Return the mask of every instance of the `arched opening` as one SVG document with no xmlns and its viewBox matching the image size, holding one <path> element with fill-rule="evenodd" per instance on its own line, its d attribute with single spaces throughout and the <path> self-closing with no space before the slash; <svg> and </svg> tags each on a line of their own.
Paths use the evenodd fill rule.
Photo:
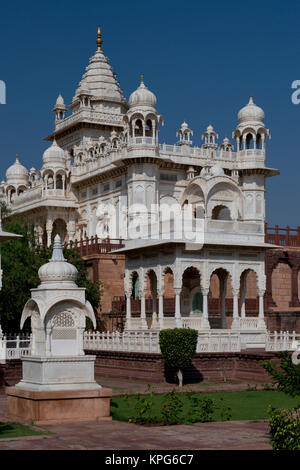
<svg viewBox="0 0 300 470">
<path fill-rule="evenodd" d="M 143 126 L 142 121 L 141 119 L 137 119 L 135 122 L 135 126 L 134 127 L 135 131 L 135 135 L 136 137 L 139 136 L 143 136 Z"/>
<path fill-rule="evenodd" d="M 223 205 L 218 205 L 214 207 L 212 211 L 212 217 L 210 217 L 214 220 L 232 220 L 231 217 L 230 211 L 228 207 Z"/>
<path fill-rule="evenodd" d="M 17 194 L 16 195 L 16 191 L 13 187 L 13 189 L 11 189 L 10 194 L 10 202 L 13 202 Z"/>
<path fill-rule="evenodd" d="M 56 177 L 56 189 L 63 189 L 63 179 L 61 174 L 58 174 Z"/>
<path fill-rule="evenodd" d="M 146 122 L 145 131 L 145 135 L 148 137 L 153 137 L 153 129 L 152 122 L 149 118 Z"/>
<path fill-rule="evenodd" d="M 258 312 L 258 299 L 257 278 L 255 272 L 251 269 L 249 269 L 244 271 L 241 275 L 240 282 L 240 307 L 241 317 L 252 316 L 257 316 Z"/>
<path fill-rule="evenodd" d="M 260 133 L 258 133 L 256 139 L 256 148 L 260 150 L 261 148 L 262 150 L 262 138 Z"/>
<path fill-rule="evenodd" d="M 134 272 L 132 275 L 132 296 L 134 300 L 138 299 L 140 295 L 139 292 L 139 277 L 137 272 Z"/>
<path fill-rule="evenodd" d="M 49 171 L 48 171 L 43 175 L 43 179 L 45 183 L 45 188 L 50 190 L 53 189 L 54 189 L 54 181 L 53 172 Z"/>
<path fill-rule="evenodd" d="M 246 148 L 247 150 L 253 148 L 254 144 L 253 135 L 250 133 L 249 132 L 246 136 L 246 138 L 245 142 Z"/>
<path fill-rule="evenodd" d="M 210 280 L 209 303 L 209 320 L 211 328 L 222 329 L 229 328 L 229 318 L 227 321 L 227 315 L 232 309 L 232 301 L 231 282 L 231 278 L 228 271 L 223 268 L 217 268 L 212 274 Z"/>
<path fill-rule="evenodd" d="M 164 316 L 168 317 L 169 316 L 173 316 L 175 311 L 175 302 L 174 281 L 174 277 L 171 268 L 167 267 L 164 271 L 164 293 L 163 306 Z"/>
<path fill-rule="evenodd" d="M 192 313 L 194 314 L 198 314 L 203 312 L 203 296 L 201 292 L 195 292 L 192 299 Z"/>
<path fill-rule="evenodd" d="M 200 279 L 200 274 L 198 269 L 192 266 L 184 271 L 182 278 L 181 306 L 181 310 L 182 316 L 198 315 L 203 313 L 203 298 L 201 290 Z"/>
<path fill-rule="evenodd" d="M 57 233 L 60 236 L 62 243 L 63 244 L 67 242 L 67 233 L 66 222 L 62 219 L 56 219 L 53 224 L 51 238 L 51 243 L 53 244 L 54 239 Z"/>
<path fill-rule="evenodd" d="M 157 299 L 157 277 L 155 272 L 152 269 L 147 272 L 146 277 L 147 287 L 147 291 L 146 298 L 147 296 L 146 305 L 147 323 L 149 328 L 155 329 L 158 325 L 158 318 L 157 314 L 158 310 Z"/>
</svg>

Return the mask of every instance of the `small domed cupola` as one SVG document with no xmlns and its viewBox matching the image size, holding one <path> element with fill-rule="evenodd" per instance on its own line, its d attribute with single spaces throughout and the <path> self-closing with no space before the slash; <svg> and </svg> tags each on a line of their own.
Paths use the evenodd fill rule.
<svg viewBox="0 0 300 470">
<path fill-rule="evenodd" d="M 27 169 L 19 162 L 19 158 L 17 154 L 15 163 L 8 168 L 6 172 L 6 179 L 8 184 L 13 184 L 17 185 L 19 184 L 23 184 L 27 185 L 29 181 L 29 174 Z"/>
<path fill-rule="evenodd" d="M 265 115 L 263 109 L 258 106 L 254 103 L 252 95 L 250 95 L 249 103 L 240 110 L 238 114 L 238 125 L 232 136 L 237 140 L 237 151 L 252 150 L 260 150 L 265 151 L 265 144 L 267 135 L 270 139 L 270 131 L 266 127 L 264 123 Z"/>
<path fill-rule="evenodd" d="M 141 77 L 141 81 L 140 85 L 130 96 L 129 100 L 129 104 L 130 108 L 139 107 L 148 107 L 156 109 L 156 104 L 157 102 L 156 97 L 145 85 L 143 79 L 143 74 Z"/>
<path fill-rule="evenodd" d="M 239 111 L 238 116 L 238 120 L 239 124 L 248 123 L 259 123 L 263 124 L 264 122 L 264 117 L 265 117 L 263 109 L 258 106 L 254 103 L 252 95 L 250 95 L 250 99 L 248 104 Z"/>
<path fill-rule="evenodd" d="M 181 124 L 181 128 L 177 131 L 176 136 L 180 138 L 179 139 L 177 143 L 177 145 L 192 145 L 191 136 L 193 136 L 193 131 L 189 128 L 188 124 L 185 121 Z"/>
<path fill-rule="evenodd" d="M 40 287 L 44 288 L 46 284 L 55 284 L 66 285 L 70 286 L 70 284 L 76 286 L 76 281 L 78 272 L 75 266 L 67 262 L 63 255 L 61 240 L 59 235 L 55 235 L 52 256 L 48 263 L 41 266 L 38 272 L 38 275 L 41 281 Z"/>
<path fill-rule="evenodd" d="M 58 167 L 65 167 L 67 159 L 64 150 L 57 145 L 55 138 L 54 139 L 52 145 L 47 149 L 46 150 L 43 155 L 43 168 L 47 167 L 52 168 L 53 166 Z"/>
<path fill-rule="evenodd" d="M 140 86 L 130 95 L 129 102 L 129 110 L 124 118 L 125 138 L 129 144 L 138 145 L 150 145 L 154 147 L 158 146 L 158 125 L 163 122 L 162 116 L 158 115 L 156 108 L 156 97 L 144 84 L 143 76 L 142 74 Z"/>
<path fill-rule="evenodd" d="M 53 109 L 53 111 L 55 114 L 55 120 L 58 121 L 59 121 L 65 118 L 66 111 L 66 107 L 62 96 L 63 95 L 59 94 L 55 105 Z"/>
</svg>

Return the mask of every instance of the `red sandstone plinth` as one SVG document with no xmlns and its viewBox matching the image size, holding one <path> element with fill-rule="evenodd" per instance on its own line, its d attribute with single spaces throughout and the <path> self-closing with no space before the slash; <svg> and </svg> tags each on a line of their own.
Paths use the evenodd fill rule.
<svg viewBox="0 0 300 470">
<path fill-rule="evenodd" d="M 45 391 L 39 391 L 23 390 L 16 387 L 7 387 L 6 392 L 8 399 L 8 416 L 22 422 L 33 423 L 37 425 L 43 425 L 69 422 L 90 421 L 100 421 L 111 420 L 110 411 L 110 399 L 112 395 L 112 390 L 107 388 L 103 388 L 96 390 Z"/>
</svg>

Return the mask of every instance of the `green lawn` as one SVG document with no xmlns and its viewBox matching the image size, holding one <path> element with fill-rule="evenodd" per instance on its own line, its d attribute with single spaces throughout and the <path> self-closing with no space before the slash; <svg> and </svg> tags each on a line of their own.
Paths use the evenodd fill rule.
<svg viewBox="0 0 300 470">
<path fill-rule="evenodd" d="M 300 399 L 293 399 L 281 392 L 269 391 L 246 391 L 242 392 L 223 392 L 198 394 L 198 396 L 210 398 L 216 401 L 217 405 L 221 405 L 225 408 L 231 407 L 231 420 L 252 420 L 268 418 L 267 407 L 271 405 L 276 408 L 292 408 L 300 404 Z M 111 412 L 113 419 L 121 421 L 128 421 L 134 414 L 134 404 L 135 398 L 128 401 L 123 397 L 114 397 L 111 401 Z M 164 399 L 164 395 L 155 395 L 153 411 L 153 415 L 158 416 L 162 408 L 162 404 Z M 220 421 L 221 417 L 220 410 L 216 410 L 213 417 L 213 421 Z M 186 400 L 184 392 L 181 396 L 185 404 Z"/>
<path fill-rule="evenodd" d="M 41 430 L 35 430 L 30 428 L 30 427 L 16 423 L 4 422 L 0 422 L 0 439 L 3 438 L 10 438 L 26 436 L 30 436 L 37 435 L 46 434 L 46 432 Z"/>
</svg>

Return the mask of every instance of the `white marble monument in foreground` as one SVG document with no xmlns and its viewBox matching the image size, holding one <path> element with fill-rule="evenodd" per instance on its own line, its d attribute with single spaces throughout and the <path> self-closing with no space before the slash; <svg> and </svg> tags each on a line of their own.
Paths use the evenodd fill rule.
<svg viewBox="0 0 300 470">
<path fill-rule="evenodd" d="M 31 298 L 24 307 L 21 319 L 21 329 L 27 318 L 31 318 L 32 336 L 32 344 L 31 355 L 22 359 L 23 369 L 23 378 L 15 387 L 7 387 L 9 415 L 29 421 L 42 424 L 51 422 L 92 420 L 109 419 L 111 390 L 102 388 L 94 379 L 94 370 L 95 356 L 85 355 L 83 348 L 83 334 L 85 329 L 86 317 L 90 318 L 95 328 L 96 322 L 92 306 L 85 298 L 85 289 L 77 287 L 76 282 L 78 273 L 77 268 L 64 259 L 60 237 L 56 234 L 52 257 L 49 262 L 42 266 L 38 273 L 42 283 L 36 288 L 31 290 Z"/>
<path fill-rule="evenodd" d="M 21 329 L 27 317 L 31 317 L 32 335 L 32 345 L 31 356 L 23 359 L 23 379 L 15 386 L 19 388 L 38 390 L 60 390 L 97 389 L 101 387 L 94 381 L 94 366 L 95 356 L 85 356 L 83 349 L 83 334 L 85 329 L 86 317 L 89 317 L 96 328 L 95 316 L 91 304 L 85 300 L 85 289 L 77 286 L 75 282 L 78 274 L 76 267 L 66 261 L 63 255 L 60 237 L 56 234 L 51 260 L 40 268 L 38 273 L 41 283 L 36 289 L 32 289 L 31 298 L 24 307 L 21 319 Z"/>
</svg>

